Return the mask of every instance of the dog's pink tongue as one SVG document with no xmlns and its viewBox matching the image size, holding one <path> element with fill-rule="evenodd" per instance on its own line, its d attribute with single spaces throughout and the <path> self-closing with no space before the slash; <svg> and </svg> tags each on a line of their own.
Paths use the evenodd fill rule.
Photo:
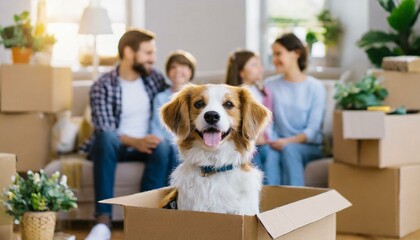
<svg viewBox="0 0 420 240">
<path fill-rule="evenodd" d="M 221 140 L 222 136 L 222 133 L 220 132 L 205 132 L 204 134 L 203 132 L 203 137 L 205 144 L 211 147 L 213 147 L 219 144 Z"/>
</svg>

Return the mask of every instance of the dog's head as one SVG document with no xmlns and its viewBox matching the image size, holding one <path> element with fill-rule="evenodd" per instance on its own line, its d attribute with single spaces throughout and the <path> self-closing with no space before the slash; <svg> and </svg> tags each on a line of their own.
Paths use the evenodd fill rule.
<svg viewBox="0 0 420 240">
<path fill-rule="evenodd" d="M 171 101 L 162 107 L 161 112 L 161 117 L 167 128 L 177 135 L 179 145 L 181 150 L 189 149 L 193 146 L 199 146 L 207 151 L 220 150 L 221 146 L 229 142 L 233 142 L 238 152 L 247 152 L 252 151 L 255 140 L 261 130 L 266 124 L 270 115 L 270 111 L 256 101 L 247 89 L 240 87 L 235 87 L 224 85 L 194 85 L 190 84 L 185 86 L 173 97 Z"/>
</svg>

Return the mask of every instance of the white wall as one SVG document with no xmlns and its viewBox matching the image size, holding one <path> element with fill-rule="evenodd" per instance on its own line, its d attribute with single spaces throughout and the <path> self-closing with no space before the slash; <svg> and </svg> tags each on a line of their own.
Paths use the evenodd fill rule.
<svg viewBox="0 0 420 240">
<path fill-rule="evenodd" d="M 364 51 L 355 45 L 357 41 L 369 28 L 368 24 L 369 14 L 369 2 L 375 2 L 370 0 L 333 0 L 329 2 L 331 12 L 334 17 L 339 19 L 343 27 L 343 34 L 340 46 L 341 54 L 340 61 L 342 69 L 349 69 L 353 72 L 350 77 L 352 80 L 357 79 L 364 75 L 367 69 L 371 67 L 370 63 Z"/>
<path fill-rule="evenodd" d="M 225 70 L 228 54 L 238 47 L 242 48 L 246 47 L 246 0 L 175 0 L 146 0 L 146 17 L 145 24 L 146 28 L 156 33 L 157 37 L 158 59 L 157 66 L 163 69 L 163 65 L 168 52 L 178 49 L 183 49 L 192 53 L 197 59 L 197 71 L 218 71 Z"/>
</svg>

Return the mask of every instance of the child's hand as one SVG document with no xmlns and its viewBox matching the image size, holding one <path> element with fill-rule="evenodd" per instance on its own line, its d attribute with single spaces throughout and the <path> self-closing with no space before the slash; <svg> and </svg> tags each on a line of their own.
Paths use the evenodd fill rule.
<svg viewBox="0 0 420 240">
<path fill-rule="evenodd" d="M 287 139 L 283 138 L 280 138 L 274 141 L 268 142 L 268 143 L 270 146 L 272 148 L 279 151 L 282 151 L 284 148 L 289 142 Z"/>
<path fill-rule="evenodd" d="M 267 143 L 266 139 L 264 135 L 265 134 L 259 134 L 259 135 L 256 141 L 256 145 L 263 145 Z"/>
</svg>

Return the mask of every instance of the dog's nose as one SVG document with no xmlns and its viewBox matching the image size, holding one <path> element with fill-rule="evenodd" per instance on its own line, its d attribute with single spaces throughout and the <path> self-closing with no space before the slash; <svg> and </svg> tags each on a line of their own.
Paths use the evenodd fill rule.
<svg viewBox="0 0 420 240">
<path fill-rule="evenodd" d="M 220 115 L 215 111 L 209 111 L 205 113 L 204 116 L 205 121 L 210 124 L 214 124 L 218 122 L 220 119 Z"/>
</svg>

